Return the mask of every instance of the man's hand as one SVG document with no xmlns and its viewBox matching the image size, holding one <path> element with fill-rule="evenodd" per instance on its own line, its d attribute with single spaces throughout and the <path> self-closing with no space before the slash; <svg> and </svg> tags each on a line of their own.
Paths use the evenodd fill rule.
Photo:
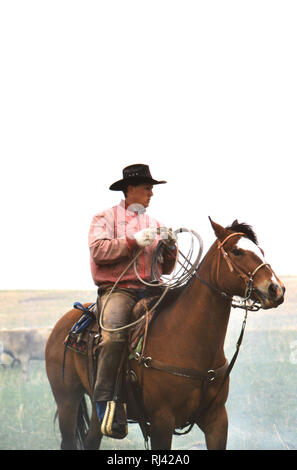
<svg viewBox="0 0 297 470">
<path fill-rule="evenodd" d="M 157 233 L 157 229 L 153 227 L 154 228 L 146 228 L 134 234 L 134 237 L 139 247 L 143 247 L 150 246 L 153 242 L 155 240 Z"/>
<path fill-rule="evenodd" d="M 177 237 L 176 236 L 172 230 L 172 228 L 161 227 L 159 230 L 160 232 L 161 238 L 164 244 L 168 246 L 169 247 L 175 247 L 175 242 L 177 241 Z"/>
</svg>

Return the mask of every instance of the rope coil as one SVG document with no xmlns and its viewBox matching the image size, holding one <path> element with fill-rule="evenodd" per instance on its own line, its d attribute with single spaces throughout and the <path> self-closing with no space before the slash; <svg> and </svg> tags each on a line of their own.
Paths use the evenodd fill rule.
<svg viewBox="0 0 297 470">
<path fill-rule="evenodd" d="M 180 228 L 173 232 L 175 236 L 174 240 L 176 245 L 176 251 L 174 267 L 172 273 L 167 280 L 162 278 L 158 266 L 161 250 L 164 246 L 164 242 L 158 245 L 153 257 L 152 264 L 152 282 L 145 281 L 138 273 L 136 263 L 139 256 L 143 252 L 144 248 L 140 248 L 119 277 L 108 294 L 102 307 L 99 319 L 99 325 L 104 331 L 111 332 L 115 332 L 130 328 L 141 322 L 146 317 L 156 308 L 167 293 L 169 289 L 179 287 L 186 283 L 195 273 L 199 264 L 203 250 L 203 241 L 199 234 L 193 230 L 191 230 L 184 228 Z M 105 307 L 111 295 L 125 274 L 132 265 L 134 265 L 134 271 L 139 281 L 145 285 L 151 287 L 160 287 L 164 288 L 164 291 L 152 307 L 143 315 L 137 320 L 124 326 L 116 328 L 107 328 L 103 326 L 102 320 Z M 186 256 L 179 250 L 178 245 L 177 235 L 184 232 L 189 233 L 191 237 L 191 242 L 188 254 Z M 195 238 L 199 243 L 199 247 L 198 254 L 193 263 L 192 260 L 194 250 Z M 162 234 L 162 230 L 167 229 L 164 227 L 159 227 L 157 232 Z M 177 264 L 182 265 L 176 273 L 176 271 Z M 180 254 L 184 260 L 180 262 L 179 258 Z"/>
</svg>

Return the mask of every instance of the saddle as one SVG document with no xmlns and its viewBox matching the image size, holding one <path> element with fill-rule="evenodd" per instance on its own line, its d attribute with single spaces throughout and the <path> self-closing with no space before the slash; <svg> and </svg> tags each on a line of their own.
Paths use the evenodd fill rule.
<svg viewBox="0 0 297 470">
<path fill-rule="evenodd" d="M 84 305 L 75 301 L 73 307 L 81 311 L 82 315 L 72 327 L 64 341 L 65 347 L 83 355 L 87 355 L 91 350 L 92 356 L 96 356 L 100 346 L 101 334 L 100 328 L 97 322 L 98 315 L 96 303 Z M 158 299 L 158 296 L 152 296 L 139 300 L 132 310 L 131 314 L 130 323 L 137 321 L 143 316 L 145 317 L 135 325 L 129 329 L 128 340 L 128 348 L 131 353 L 135 352 L 139 352 L 144 349 L 147 332 L 156 310 L 149 311 L 154 302 Z M 132 358 L 131 354 L 129 357 Z"/>
</svg>

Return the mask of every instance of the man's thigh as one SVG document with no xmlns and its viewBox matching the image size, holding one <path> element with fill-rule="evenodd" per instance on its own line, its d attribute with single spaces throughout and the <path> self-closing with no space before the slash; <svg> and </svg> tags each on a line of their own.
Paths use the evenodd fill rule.
<svg viewBox="0 0 297 470">
<path fill-rule="evenodd" d="M 101 297 L 101 307 L 104 307 L 103 314 L 101 320 L 103 327 L 115 329 L 116 328 L 120 328 L 128 324 L 130 319 L 132 309 L 137 301 L 130 293 L 126 293 L 124 290 L 112 292 L 109 296 L 108 292 Z M 128 329 L 121 330 L 123 334 L 127 333 Z"/>
</svg>

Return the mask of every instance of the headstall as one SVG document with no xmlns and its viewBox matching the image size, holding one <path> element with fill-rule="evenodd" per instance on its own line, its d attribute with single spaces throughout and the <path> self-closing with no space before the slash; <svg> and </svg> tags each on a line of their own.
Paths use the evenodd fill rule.
<svg viewBox="0 0 297 470">
<path fill-rule="evenodd" d="M 239 301 L 234 301 L 233 296 L 231 296 L 219 288 L 205 281 L 199 277 L 197 272 L 196 275 L 202 283 L 206 284 L 209 287 L 218 292 L 223 296 L 221 297 L 230 298 L 232 301 L 232 307 L 237 308 L 242 308 L 248 310 L 256 311 L 260 309 L 261 305 L 256 301 L 250 304 L 247 304 L 247 301 L 251 300 L 252 290 L 253 292 L 253 283 L 256 273 L 263 267 L 268 266 L 273 273 L 271 267 L 268 263 L 264 262 L 257 266 L 252 273 L 246 273 L 239 268 L 230 258 L 228 254 L 224 248 L 225 243 L 232 237 L 237 236 L 245 236 L 245 234 L 241 232 L 235 232 L 228 235 L 222 242 L 217 239 L 217 245 L 218 253 L 216 273 L 216 282 L 218 287 L 219 283 L 219 276 L 221 255 L 226 262 L 230 272 L 236 272 L 246 283 L 246 287 L 244 297 Z M 259 246 L 260 251 L 264 255 L 263 251 Z"/>
</svg>

